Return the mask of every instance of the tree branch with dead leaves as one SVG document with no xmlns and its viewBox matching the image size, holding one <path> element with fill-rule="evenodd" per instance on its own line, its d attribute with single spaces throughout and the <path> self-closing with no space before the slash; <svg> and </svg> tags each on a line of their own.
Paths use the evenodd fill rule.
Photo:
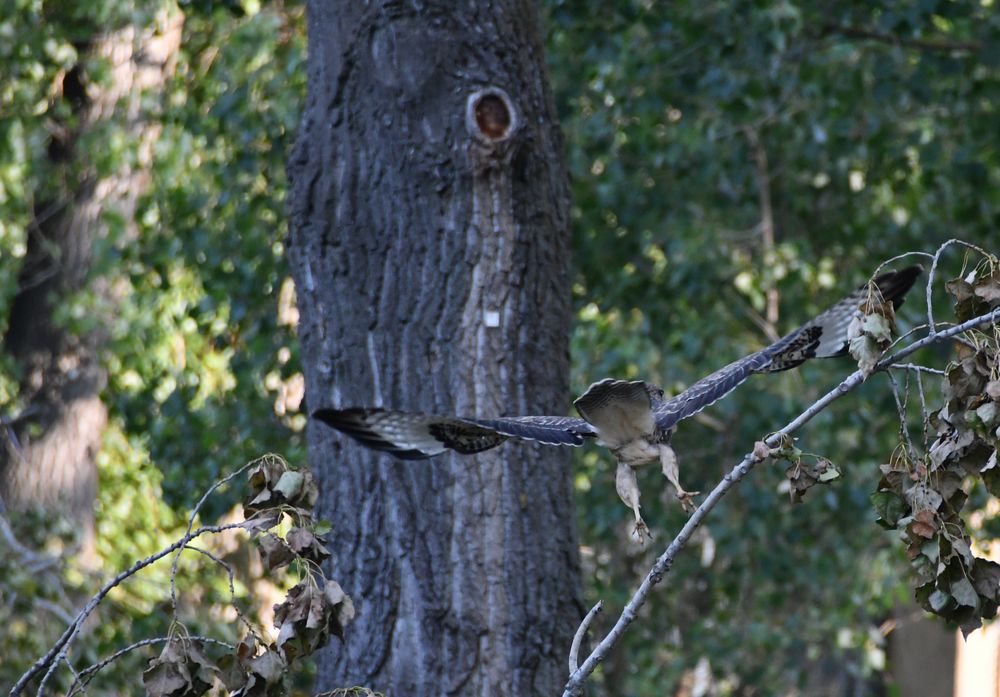
<svg viewBox="0 0 1000 697">
<path fill-rule="evenodd" d="M 150 659 L 142 678 L 148 695 L 155 697 L 176 694 L 200 694 L 218 682 L 229 691 L 272 693 L 284 681 L 287 667 L 296 659 L 312 654 L 333 636 L 341 637 L 354 614 L 353 603 L 336 582 L 326 577 L 319 565 L 329 556 L 322 540 L 330 525 L 313 518 L 312 510 L 319 493 L 310 472 L 294 470 L 279 456 L 268 455 L 248 463 L 215 484 L 202 496 L 190 515 L 187 529 L 180 539 L 117 574 L 86 602 L 51 648 L 24 673 L 10 691 L 10 697 L 20 696 L 39 675 L 36 694 L 40 697 L 61 666 L 73 676 L 67 695 L 85 693 L 88 684 L 101 670 L 128 653 L 152 645 L 165 644 L 160 654 Z M 112 590 L 147 567 L 173 554 L 169 595 L 172 610 L 167 635 L 139 640 L 78 671 L 68 656 L 85 623 Z M 237 607 L 233 568 L 210 550 L 192 544 L 197 538 L 236 529 L 243 530 L 258 540 L 263 569 L 270 571 L 295 563 L 301 579 L 274 610 L 278 638 L 271 642 Z M 179 557 L 185 551 L 198 553 L 226 571 L 229 583 L 230 602 L 247 633 L 235 646 L 219 639 L 190 635 L 179 618 L 176 585 Z M 207 499 L 221 487 L 248 471 L 250 493 L 243 505 L 244 521 L 196 528 L 194 523 Z M 212 645 L 226 649 L 220 658 L 210 659 L 204 648 Z M 290 522 L 291 528 L 282 536 L 270 531 L 284 521 Z"/>
<path fill-rule="evenodd" d="M 980 451 L 993 447 L 992 459 L 981 465 L 980 473 L 984 478 L 995 476 L 994 486 L 1000 494 L 1000 467 L 996 467 L 997 447 L 1000 443 L 1000 382 L 994 375 L 1000 368 L 996 352 L 1000 331 L 1000 263 L 995 256 L 959 240 L 949 240 L 933 254 L 917 252 L 894 258 L 916 255 L 931 259 L 932 266 L 927 283 L 928 323 L 905 334 L 896 343 L 912 336 L 915 331 L 926 330 L 925 336 L 886 356 L 860 356 L 861 367 L 779 430 L 757 443 L 705 498 L 650 569 L 615 622 L 586 659 L 577 667 L 579 648 L 603 601 L 588 613 L 577 630 L 570 659 L 570 673 L 562 697 L 575 697 L 582 694 L 587 680 L 624 635 L 655 586 L 670 572 L 673 562 L 714 508 L 757 464 L 769 458 L 787 456 L 793 434 L 821 412 L 864 382 L 869 375 L 894 369 L 938 376 L 954 383 L 956 369 L 964 375 L 971 369 L 979 379 L 969 379 L 962 383 L 967 389 L 959 397 L 976 404 L 977 395 L 983 394 L 980 423 L 996 429 L 992 444 L 981 428 L 978 432 Z M 928 493 L 921 502 L 914 491 L 925 485 L 929 469 L 897 467 L 882 465 L 883 473 L 905 473 L 914 484 L 906 488 L 903 477 L 893 477 L 901 490 L 898 494 L 881 488 L 872 498 L 878 511 L 880 493 L 893 496 L 893 513 L 879 510 L 892 519 L 880 521 L 908 532 L 916 540 L 926 540 L 938 534 L 952 552 L 949 563 L 958 568 L 959 577 L 944 589 L 950 579 L 919 577 L 924 583 L 916 589 L 924 608 L 970 627 L 996 612 L 1000 594 L 1000 565 L 973 558 L 963 537 L 943 524 L 958 518 L 952 501 Z M 960 322 L 944 328 L 934 319 L 931 290 L 942 253 L 958 245 L 983 256 L 968 275 L 947 283 L 948 290 L 956 299 L 956 315 Z M 900 361 L 926 346 L 949 340 L 978 351 L 947 371 Z M 958 427 L 948 420 L 947 406 L 933 415 L 927 409 L 922 382 L 917 381 L 926 429 L 937 417 L 939 436 L 929 450 L 940 452 Z M 952 450 L 930 466 L 946 464 L 948 455 L 965 456 L 972 440 L 967 429 L 960 440 L 966 450 Z M 900 400 L 901 436 L 906 452 L 916 452 L 906 430 L 904 407 Z M 994 380 L 989 381 L 979 364 L 969 367 L 969 361 L 993 362 Z M 987 332 L 973 332 L 983 327 L 992 328 L 992 345 Z M 978 460 L 965 464 L 969 468 L 980 465 Z M 977 451 L 980 460 L 988 455 Z"/>
</svg>

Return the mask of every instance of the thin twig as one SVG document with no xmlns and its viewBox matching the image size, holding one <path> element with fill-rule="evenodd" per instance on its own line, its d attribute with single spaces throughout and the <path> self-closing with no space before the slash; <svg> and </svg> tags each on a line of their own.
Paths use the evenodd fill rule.
<svg viewBox="0 0 1000 697">
<path fill-rule="evenodd" d="M 583 641 L 590 626 L 595 618 L 603 609 L 603 600 L 599 600 L 589 611 L 580 624 L 574 636 L 569 655 L 568 663 L 570 676 L 578 670 L 578 656 Z"/>
<path fill-rule="evenodd" d="M 775 230 L 771 192 L 771 178 L 766 150 L 756 129 L 751 126 L 745 126 L 744 131 L 753 155 L 755 166 L 755 177 L 757 185 L 760 220 L 761 244 L 766 264 L 767 257 L 775 255 Z M 766 320 L 765 332 L 772 342 L 779 340 L 776 327 L 779 317 L 779 305 L 780 299 L 775 279 L 771 278 L 765 290 L 766 304 L 764 319 Z"/>
<path fill-rule="evenodd" d="M 885 373 L 890 383 L 896 405 L 900 423 L 900 434 L 907 449 L 907 455 L 911 462 L 916 459 L 916 453 L 909 434 L 907 424 L 907 418 L 905 402 L 900 396 L 899 391 L 899 385 L 891 370 L 887 370 Z"/>
<path fill-rule="evenodd" d="M 170 638 L 169 636 L 143 639 L 119 650 L 96 663 L 80 671 L 77 679 L 70 688 L 67 697 L 71 697 L 84 689 L 98 672 L 122 656 L 136 649 L 151 645 L 167 642 Z M 219 645 L 231 651 L 235 650 L 235 646 L 227 642 L 209 637 L 195 636 L 187 638 L 190 640 Z"/>
<path fill-rule="evenodd" d="M 586 680 L 620 640 L 627 628 L 638 616 L 638 611 L 645 602 L 652 589 L 672 567 L 675 558 L 706 517 L 728 491 L 745 476 L 762 459 L 750 452 L 721 480 L 691 516 L 670 544 L 657 560 L 624 608 L 615 624 L 579 668 L 571 674 L 564 688 L 563 697 L 577 697 L 581 695 Z M 864 382 L 861 371 L 855 371 L 785 426 L 763 441 L 770 448 L 776 447 L 783 438 L 793 433 L 834 402 Z M 990 312 L 914 342 L 880 361 L 875 367 L 873 372 L 883 371 L 905 357 L 932 343 L 947 339 L 973 328 L 1000 320 L 1000 307 Z"/>
<path fill-rule="evenodd" d="M 253 466 L 258 464 L 267 458 L 276 456 L 268 454 L 247 463 L 224 478 L 214 483 L 203 495 L 191 512 L 185 534 L 190 534 L 197 516 L 207 499 L 217 490 Z M 170 596 L 173 615 L 177 616 L 176 579 L 177 569 L 181 553 L 184 548 L 183 544 L 177 549 L 177 553 L 172 561 L 170 577 Z"/>
<path fill-rule="evenodd" d="M 219 526 L 204 526 L 186 534 L 180 539 L 154 554 L 137 562 L 111 579 L 93 596 L 47 653 L 22 675 L 9 693 L 9 697 L 15 697 L 22 693 L 28 682 L 44 670 L 49 669 L 39 687 L 38 695 L 43 694 L 45 684 L 52 673 L 56 665 L 64 659 L 69 647 L 81 629 L 85 621 L 107 594 L 115 587 L 144 568 L 167 556 L 203 534 L 218 533 L 228 530 L 242 528 L 246 523 L 233 523 Z"/>
<path fill-rule="evenodd" d="M 952 239 L 942 244 L 934 254 L 925 290 L 926 301 L 927 321 L 929 329 L 929 335 L 933 336 L 937 330 L 937 324 L 934 318 L 932 299 L 932 291 L 934 287 L 934 282 L 940 258 L 944 250 L 952 244 L 956 240 Z"/>
<path fill-rule="evenodd" d="M 897 363 L 890 366 L 890 368 L 897 369 L 901 369 L 919 373 L 926 373 L 941 376 L 947 375 L 946 371 L 939 369 L 912 363 Z"/>
<path fill-rule="evenodd" d="M 974 41 L 961 41 L 942 39 L 922 39 L 906 37 L 876 31 L 864 28 L 847 26 L 828 22 L 822 29 L 823 34 L 838 34 L 848 38 L 868 40 L 900 47 L 931 51 L 943 51 L 976 52 L 981 49 L 981 43 Z"/>
<path fill-rule="evenodd" d="M 899 254 L 880 263 L 872 275 L 874 277 L 878 276 L 883 268 L 897 261 L 911 257 L 916 256 L 924 258 L 933 261 L 934 255 L 930 253 L 921 251 L 912 251 Z"/>
<path fill-rule="evenodd" d="M 207 557 L 225 569 L 228 579 L 228 584 L 230 595 L 230 605 L 235 611 L 238 617 L 250 633 L 261 643 L 266 643 L 258 633 L 253 624 L 239 607 L 237 601 L 234 582 L 235 574 L 230 564 L 208 551 L 194 545 L 189 544 L 184 547 L 199 553 Z"/>
</svg>

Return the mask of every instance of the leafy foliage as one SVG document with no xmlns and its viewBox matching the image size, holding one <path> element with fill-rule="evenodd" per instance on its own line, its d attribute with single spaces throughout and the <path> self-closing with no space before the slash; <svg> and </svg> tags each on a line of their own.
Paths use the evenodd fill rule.
<svg viewBox="0 0 1000 697">
<path fill-rule="evenodd" d="M 572 171 L 576 322 L 572 348 L 576 389 L 604 376 L 650 379 L 674 393 L 712 369 L 767 343 L 769 333 L 810 316 L 868 275 L 874 260 L 955 237 L 995 245 L 1000 199 L 1000 139 L 996 119 L 1000 18 L 988 4 L 939 1 L 863 3 L 586 3 L 546 0 L 549 60 Z M 95 293 L 83 293 L 64 308 L 64 322 L 80 331 L 107 317 L 110 427 L 101 456 L 100 554 L 108 568 L 119 568 L 160 548 L 183 529 L 188 497 L 234 463 L 270 449 L 303 460 L 301 393 L 291 288 L 284 269 L 284 163 L 305 89 L 303 8 L 296 4 L 227 1 L 46 3 L 42 0 L 12 0 L 0 10 L 0 321 L 6 321 L 28 228 L 39 202 L 60 201 L 79 184 L 73 172 L 54 175 L 47 149 L 69 116 L 52 95 L 62 76 L 81 61 L 98 87 L 109 70 L 87 56 L 81 37 L 131 22 L 141 26 L 161 8 L 185 12 L 184 38 L 174 80 L 156 100 L 161 130 L 131 242 L 118 220 L 95 253 L 93 279 L 119 289 L 120 305 L 107 309 Z M 870 492 L 879 487 L 878 454 L 893 451 L 896 411 L 874 385 L 851 403 L 820 416 L 798 443 L 804 450 L 835 455 L 842 476 L 788 507 L 783 472 L 763 469 L 724 502 L 700 538 L 701 554 L 678 559 L 674 584 L 644 609 L 650 615 L 603 670 L 603 688 L 608 694 L 663 695 L 704 664 L 721 695 L 766 685 L 776 693 L 801 683 L 815 663 L 832 661 L 860 680 L 885 666 L 880 626 L 907 579 L 906 562 L 891 539 L 872 535 Z M 674 441 L 686 482 L 704 490 L 746 447 L 820 392 L 851 365 L 834 361 L 779 376 L 760 378 L 679 431 Z M 577 458 L 576 489 L 588 595 L 622 603 L 656 550 L 622 545 L 629 523 L 615 496 L 612 463 L 589 449 Z M 74 569 L 35 574 L 0 564 L 1 681 L 6 684 L 52 640 L 29 618 L 87 594 L 95 580 Z M 91 661 L 153 632 L 168 569 L 153 567 L 148 582 L 118 588 L 81 655 Z M 912 530 L 939 536 L 963 519 L 971 542 L 1000 534 L 991 506 L 995 466 L 986 468 L 958 511 L 945 502 Z M 312 564 L 324 556 L 317 528 L 297 525 L 298 531 L 257 537 L 268 566 Z M 199 578 L 191 633 L 223 630 L 228 587 L 220 578 Z M 963 435 L 984 444 L 996 386 L 991 377 L 975 393 L 947 393 L 961 405 Z M 112 169 L 137 157 L 114 118 L 88 141 L 94 169 Z M 265 690 L 276 683 L 274 657 L 247 643 L 227 673 Z M 937 555 L 952 571 L 939 583 L 949 598 L 971 599 L 955 572 L 970 567 L 960 544 L 938 540 Z M 677 529 L 684 517 L 668 495 L 645 502 L 644 515 L 657 531 Z M 962 316 L 995 299 L 985 276 L 953 286 Z M 20 410 L 17 368 L 0 354 L 0 415 Z M 874 498 L 879 515 L 893 526 L 909 514 L 902 494 L 884 490 Z M 102 675 L 108 684 L 126 684 L 139 662 L 129 654 Z M 235 503 L 232 494 L 212 498 L 202 514 L 212 520 Z M 815 464 L 808 458 L 793 473 L 803 485 Z M 927 383 L 929 403 L 952 388 Z M 904 330 L 916 315 L 910 302 L 899 315 Z"/>
<path fill-rule="evenodd" d="M 103 360 L 110 378 L 103 399 L 110 409 L 110 426 L 99 458 L 98 552 L 105 568 L 120 569 L 154 552 L 183 531 L 182 512 L 191 505 L 190 492 L 206 486 L 231 464 L 273 449 L 299 460 L 303 455 L 300 375 L 286 297 L 279 314 L 279 293 L 285 281 L 282 243 L 285 151 L 305 87 L 303 7 L 250 3 L 232 4 L 197 3 L 185 7 L 183 47 L 165 91 L 142 95 L 160 131 L 151 157 L 150 186 L 133 220 L 106 219 L 106 232 L 93 251 L 92 286 L 61 306 L 60 319 L 74 332 L 91 331 L 96 325 L 110 337 Z M 0 9 L 0 69 L 4 75 L 0 106 L 0 328 L 5 326 L 32 217 L 66 206 L 85 177 L 134 165 L 140 160 L 121 114 L 111 114 L 98 130 L 83 135 L 81 167 L 61 170 L 50 158 L 52 143 L 73 122 L 58 94 L 66 73 L 78 66 L 91 89 L 102 90 L 111 78 L 107 63 L 87 52 L 91 37 L 132 25 L 139 31 L 152 24 L 160 11 L 177 12 L 173 2 L 46 3 L 41 0 L 19 0 Z M 5 622 L 0 633 L 6 659 L 0 663 L 0 684 L 9 684 L 61 633 L 59 607 L 69 611 L 101 581 L 99 577 L 56 559 L 49 571 L 32 579 L 14 569 L 0 575 L 0 593 L 17 599 L 16 618 L 44 616 L 46 623 Z M 103 608 L 102 621 L 78 648 L 78 660 L 95 660 L 157 630 L 162 592 L 169 570 L 156 565 L 144 581 L 117 588 Z M 181 595 L 180 601 L 206 605 L 188 624 L 196 633 L 231 632 L 223 618 L 228 591 L 224 578 L 196 570 L 198 597 Z M 18 369 L 0 352 L 0 416 L 15 416 L 23 407 L 18 394 Z M 126 684 L 136 673 L 140 657 L 133 652 L 103 671 L 104 684 Z M 211 498 L 205 516 L 227 515 L 236 500 L 229 494 Z M 15 531 L 25 545 L 34 542 L 34 519 L 20 519 Z M 261 583 L 259 568 L 248 580 L 242 592 Z M 115 306 L 95 288 L 114 288 Z"/>
<path fill-rule="evenodd" d="M 142 678 L 148 694 L 154 697 L 200 696 L 217 684 L 246 695 L 288 695 L 290 669 L 328 642 L 331 635 L 341 638 L 354 615 L 353 602 L 333 579 L 324 577 L 315 558 L 330 524 L 314 519 L 312 509 L 319 493 L 309 472 L 291 469 L 283 459 L 266 455 L 216 483 L 196 506 L 180 539 L 120 572 L 86 603 L 85 609 L 71 618 L 67 632 L 45 652 L 45 662 L 33 666 L 20 680 L 39 680 L 38 691 L 43 693 L 53 675 L 69 672 L 67 694 L 87 691 L 91 680 L 99 673 L 128 660 L 131 654 L 144 647 L 164 643 L 159 654 L 148 661 Z M 72 666 L 89 653 L 78 656 L 74 645 L 85 622 L 109 594 L 155 562 L 173 556 L 169 574 L 169 630 L 163 638 L 146 637 L 86 666 Z M 281 560 L 281 567 L 293 562 L 299 581 L 274 608 L 273 625 L 278 630 L 271 639 L 238 605 L 232 564 L 217 556 L 219 550 L 192 545 L 195 539 L 241 529 L 256 535 L 290 521 L 295 525 L 282 536 L 269 532 L 263 534 L 285 546 L 291 558 Z M 228 573 L 230 606 L 235 622 L 218 629 L 225 637 L 240 629 L 245 634 L 235 647 L 216 637 L 190 634 L 189 626 L 197 624 L 197 616 L 186 617 L 178 602 L 177 585 L 180 556 L 185 552 L 197 553 Z M 195 519 L 211 494 L 248 469 L 251 490 L 243 507 L 248 517 L 243 521 L 217 526 L 194 527 Z M 51 564 L 52 560 L 19 547 L 15 550 L 26 564 Z M 208 651 L 208 645 L 225 646 L 228 652 Z M 5 518 L 1 519 L 5 539 L 11 540 Z M 61 671 L 63 662 L 70 664 L 71 670 Z M 161 603 L 165 589 L 160 585 Z"/>
<path fill-rule="evenodd" d="M 160 655 L 150 662 L 149 666 L 143 674 L 143 681 L 148 697 L 198 697 L 208 691 L 214 682 L 219 671 L 203 653 L 199 641 L 176 636 L 169 639 Z"/>
<path fill-rule="evenodd" d="M 883 476 L 873 500 L 882 526 L 899 531 L 916 578 L 916 597 L 924 609 L 960 625 L 966 634 L 979 627 L 982 619 L 994 618 L 1000 603 L 1000 564 L 974 555 L 971 537 L 961 516 L 969 497 L 965 489 L 970 479 L 979 480 L 993 496 L 1000 495 L 1000 478 L 997 474 L 997 450 L 1000 445 L 1000 393 L 998 377 L 1000 349 L 996 325 L 973 333 L 971 343 L 962 349 L 963 356 L 949 368 L 943 380 L 944 405 L 931 416 L 937 437 L 923 456 L 902 443 L 889 463 L 880 466 Z M 996 258 L 989 258 L 966 279 L 955 279 L 946 286 L 956 301 L 955 312 L 961 322 L 1000 306 L 1000 276 Z"/>
<path fill-rule="evenodd" d="M 801 502 L 806 491 L 818 484 L 825 484 L 833 481 L 841 476 L 841 472 L 835 465 L 825 458 L 805 455 L 793 442 L 791 438 L 785 436 L 779 446 L 771 451 L 769 455 L 789 461 L 790 465 L 785 471 L 785 475 L 788 481 L 788 491 L 792 502 Z"/>
<path fill-rule="evenodd" d="M 710 371 L 769 342 L 769 336 L 804 320 L 872 273 L 877 262 L 907 250 L 929 251 L 951 236 L 996 248 L 1000 138 L 987 95 L 997 93 L 999 77 L 991 57 L 1000 35 L 996 11 L 977 5 L 939 1 L 858 3 L 577 3 L 549 0 L 549 59 L 572 172 L 576 321 L 572 347 L 575 391 L 606 375 L 649 379 L 674 393 Z M 604 694 L 659 695 L 706 668 L 719 694 L 738 694 L 766 684 L 773 693 L 795 689 L 825 664 L 861 693 L 877 689 L 864 683 L 886 667 L 885 637 L 879 630 L 898 599 L 907 597 L 907 563 L 889 538 L 872 532 L 870 493 L 877 488 L 879 463 L 894 447 L 899 417 L 880 377 L 818 418 L 802 432 L 797 447 L 834 458 L 843 475 L 828 486 L 812 488 L 799 506 L 788 507 L 783 472 L 762 468 L 716 509 L 701 539 L 701 555 L 678 558 L 669 590 L 656 594 L 641 627 L 601 669 Z M 704 491 L 759 438 L 813 401 L 852 366 L 833 359 L 780 375 L 757 378 L 695 420 L 682 425 L 673 439 L 685 484 Z M 577 461 L 576 486 L 589 601 L 620 605 L 656 552 L 621 545 L 628 520 L 613 504 L 613 468 L 596 452 L 582 452 Z M 684 518 L 675 503 L 646 497 L 642 514 L 659 539 L 680 527 Z M 915 296 L 898 313 L 902 332 L 919 322 L 923 303 Z M 995 515 L 984 513 L 981 537 L 997 533 Z M 940 387 L 926 380 L 927 400 L 937 399 Z M 987 494 L 973 492 L 977 511 L 988 505 Z M 948 358 L 933 349 L 927 363 L 942 365 Z M 776 296 L 777 320 L 768 321 L 769 299 Z M 642 490 L 657 486 L 649 474 Z"/>
</svg>

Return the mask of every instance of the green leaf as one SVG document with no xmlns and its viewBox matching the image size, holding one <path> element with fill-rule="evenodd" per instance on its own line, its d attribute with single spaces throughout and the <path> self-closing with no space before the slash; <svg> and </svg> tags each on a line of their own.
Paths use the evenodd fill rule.
<svg viewBox="0 0 1000 697">
<path fill-rule="evenodd" d="M 901 517 L 903 517 L 909 509 L 901 497 L 890 491 L 878 491 L 870 495 L 870 499 L 879 517 L 890 527 L 895 527 Z"/>
</svg>

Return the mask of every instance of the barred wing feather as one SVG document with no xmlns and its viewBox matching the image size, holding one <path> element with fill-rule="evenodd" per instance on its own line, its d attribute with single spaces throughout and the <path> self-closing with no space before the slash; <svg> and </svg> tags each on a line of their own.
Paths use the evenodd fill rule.
<svg viewBox="0 0 1000 697">
<path fill-rule="evenodd" d="M 871 291 L 867 282 L 853 293 L 813 319 L 757 353 L 736 361 L 698 381 L 676 396 L 655 406 L 654 410 L 657 426 L 666 430 L 681 420 L 695 414 L 723 397 L 755 373 L 776 372 L 794 368 L 810 358 L 828 358 L 846 354 L 848 346 L 847 330 L 852 318 Z M 894 308 L 901 306 L 905 295 L 923 271 L 921 266 L 911 266 L 898 271 L 889 272 L 874 279 L 875 286 L 884 301 L 893 303 Z"/>
</svg>

